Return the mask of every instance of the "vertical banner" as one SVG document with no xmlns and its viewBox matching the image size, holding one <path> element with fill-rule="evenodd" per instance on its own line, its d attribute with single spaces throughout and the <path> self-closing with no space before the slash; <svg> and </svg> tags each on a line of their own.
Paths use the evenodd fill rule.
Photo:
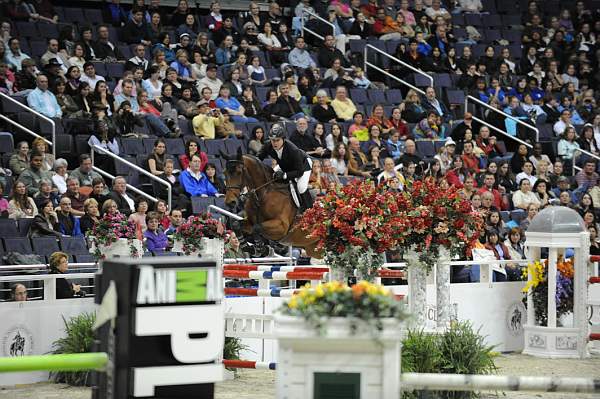
<svg viewBox="0 0 600 399">
<path fill-rule="evenodd" d="M 150 398 L 193 398 L 198 399 L 213 398 L 214 382 L 223 380 L 224 369 L 220 361 L 224 344 L 224 315 L 220 285 L 221 276 L 216 262 L 193 257 L 156 257 L 131 260 L 110 259 L 102 264 L 102 273 L 97 276 L 98 287 L 96 301 L 100 305 L 112 280 L 116 287 L 117 316 L 115 321 L 104 324 L 98 331 L 100 342 L 98 350 L 107 352 L 111 361 L 106 373 L 98 373 L 98 387 L 94 393 L 95 399 Z"/>
</svg>

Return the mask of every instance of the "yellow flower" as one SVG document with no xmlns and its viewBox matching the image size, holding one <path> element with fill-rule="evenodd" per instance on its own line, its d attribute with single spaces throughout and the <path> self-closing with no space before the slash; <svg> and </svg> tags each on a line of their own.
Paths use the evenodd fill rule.
<svg viewBox="0 0 600 399">
<path fill-rule="evenodd" d="M 297 301 L 297 297 L 293 296 L 288 302 L 288 307 L 291 309 L 296 309 L 298 305 Z"/>
<path fill-rule="evenodd" d="M 325 294 L 324 290 L 322 285 L 318 285 L 315 289 L 315 294 L 317 298 L 320 298 L 324 296 Z"/>
</svg>

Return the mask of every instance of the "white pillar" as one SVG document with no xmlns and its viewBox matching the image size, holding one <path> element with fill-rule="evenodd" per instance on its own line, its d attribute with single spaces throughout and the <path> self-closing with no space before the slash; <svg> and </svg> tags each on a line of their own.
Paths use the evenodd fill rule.
<svg viewBox="0 0 600 399">
<path fill-rule="evenodd" d="M 440 251 L 438 260 L 436 264 L 436 292 L 437 314 L 437 329 L 444 331 L 450 324 L 450 264 L 449 266 L 450 257 L 448 251 L 443 248 Z"/>
<path fill-rule="evenodd" d="M 527 297 L 527 319 L 526 324 L 530 326 L 536 325 L 535 311 L 533 299 L 532 295 L 532 291 L 533 290 L 529 289 Z M 528 259 L 533 259 L 531 260 L 539 259 L 540 253 L 540 249 L 537 247 L 528 247 Z M 528 273 L 528 281 L 532 280 L 530 273 Z"/>
<path fill-rule="evenodd" d="M 548 271 L 548 292 L 547 309 L 548 321 L 547 326 L 550 327 L 555 328 L 557 323 L 556 298 L 556 292 L 557 270 L 556 266 L 557 260 L 557 248 L 549 248 Z"/>
</svg>

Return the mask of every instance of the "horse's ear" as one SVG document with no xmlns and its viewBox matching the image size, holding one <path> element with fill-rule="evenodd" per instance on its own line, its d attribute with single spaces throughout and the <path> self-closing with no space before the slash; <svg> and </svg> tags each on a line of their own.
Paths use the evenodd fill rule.
<svg viewBox="0 0 600 399">
<path fill-rule="evenodd" d="M 226 153 L 225 153 L 221 150 L 219 150 L 219 153 L 221 157 L 222 158 L 228 161 L 233 159 L 233 157 Z"/>
<path fill-rule="evenodd" d="M 238 147 L 237 152 L 237 159 L 240 160 L 242 159 L 243 151 L 242 153 L 242 148 L 240 147 Z"/>
</svg>

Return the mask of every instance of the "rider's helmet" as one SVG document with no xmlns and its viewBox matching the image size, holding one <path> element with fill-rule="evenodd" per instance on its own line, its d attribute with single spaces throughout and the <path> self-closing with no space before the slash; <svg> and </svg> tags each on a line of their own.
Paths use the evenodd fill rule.
<svg viewBox="0 0 600 399">
<path fill-rule="evenodd" d="M 269 139 L 275 139 L 279 138 L 284 139 L 285 137 L 285 129 L 281 124 L 277 123 L 276 123 L 272 125 L 272 126 L 269 133 Z"/>
</svg>

